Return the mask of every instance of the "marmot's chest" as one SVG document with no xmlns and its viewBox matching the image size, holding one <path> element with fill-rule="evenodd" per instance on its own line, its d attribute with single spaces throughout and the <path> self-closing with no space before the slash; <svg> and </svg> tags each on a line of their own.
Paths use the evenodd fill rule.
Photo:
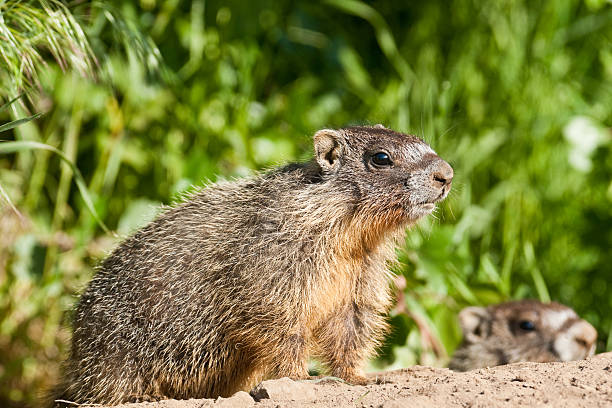
<svg viewBox="0 0 612 408">
<path fill-rule="evenodd" d="M 343 308 L 356 304 L 371 303 L 386 303 L 389 282 L 387 278 L 387 262 L 395 258 L 395 251 L 392 239 L 380 239 L 368 242 L 349 233 L 358 233 L 350 229 L 339 236 L 336 245 L 330 245 L 332 249 L 326 253 L 326 257 L 317 266 L 316 278 L 306 292 L 305 312 L 307 317 L 307 326 L 313 329 Z M 364 299 L 364 297 L 379 297 L 383 299 Z"/>
<path fill-rule="evenodd" d="M 313 324 L 315 327 L 320 321 L 325 319 L 339 309 L 353 302 L 356 296 L 357 291 L 357 287 L 364 264 L 358 260 L 354 260 L 350 262 L 344 261 L 332 260 L 325 268 L 320 280 L 313 285 L 310 298 Z"/>
</svg>

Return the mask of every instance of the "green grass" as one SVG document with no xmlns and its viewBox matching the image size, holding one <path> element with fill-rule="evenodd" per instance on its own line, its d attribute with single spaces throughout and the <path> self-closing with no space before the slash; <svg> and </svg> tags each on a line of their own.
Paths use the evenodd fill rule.
<svg viewBox="0 0 612 408">
<path fill-rule="evenodd" d="M 0 3 L 0 56 L 2 67 L 0 71 L 0 82 L 4 88 L 13 92 L 20 90 L 34 91 L 39 83 L 39 76 L 42 69 L 46 64 L 47 55 L 51 56 L 63 70 L 74 70 L 84 75 L 92 75 L 95 71 L 96 61 L 81 26 L 62 2 L 55 0 L 24 1 L 20 0 L 5 0 Z"/>
<path fill-rule="evenodd" d="M 456 169 L 453 191 L 437 213 L 410 232 L 401 250 L 395 285 L 398 303 L 390 313 L 394 329 L 373 367 L 395 367 L 418 363 L 442 365 L 460 340 L 455 315 L 462 307 L 527 297 L 556 300 L 571 306 L 599 329 L 598 351 L 611 350 L 612 180 L 612 5 L 598 1 L 512 1 L 482 2 L 467 0 L 403 3 L 330 0 L 317 4 L 304 1 L 192 1 L 159 1 L 80 3 L 69 9 L 51 2 L 83 28 L 83 36 L 55 40 L 66 54 L 79 44 L 89 51 L 89 73 L 69 64 L 71 57 L 54 52 L 32 31 L 37 25 L 8 24 L 41 59 L 32 58 L 35 77 L 15 75 L 20 61 L 0 65 L 5 102 L 24 89 L 30 97 L 0 113 L 0 125 L 42 112 L 46 115 L 0 134 L 0 196 L 8 197 L 22 217 L 7 205 L 0 209 L 0 367 L 0 405 L 27 403 L 57 376 L 57 362 L 66 351 L 69 335 L 64 325 L 67 312 L 93 273 L 94 267 L 119 240 L 102 228 L 97 218 L 122 237 L 150 219 L 160 203 L 169 203 L 190 186 L 221 177 L 244 176 L 252 171 L 311 156 L 311 136 L 317 129 L 359 123 L 378 123 L 421 136 Z M 0 12 L 7 19 L 7 4 L 35 6 L 43 2 L 0 2 Z"/>
</svg>

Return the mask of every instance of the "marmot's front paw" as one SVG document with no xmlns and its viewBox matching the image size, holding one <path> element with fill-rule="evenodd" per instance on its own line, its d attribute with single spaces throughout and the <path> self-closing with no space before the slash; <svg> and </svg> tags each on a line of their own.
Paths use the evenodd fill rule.
<svg viewBox="0 0 612 408">
<path fill-rule="evenodd" d="M 169 398 L 162 395 L 137 394 L 133 394 L 129 396 L 125 399 L 131 403 L 133 403 L 156 402 L 164 399 L 168 399 Z"/>
<path fill-rule="evenodd" d="M 297 381 L 310 380 L 312 377 L 306 373 L 304 374 L 296 374 L 288 375 L 287 377 L 292 380 L 295 381 Z"/>
<path fill-rule="evenodd" d="M 352 385 L 365 385 L 375 382 L 372 380 L 370 380 L 364 376 L 355 375 L 345 379 L 347 383 L 351 384 Z"/>
</svg>

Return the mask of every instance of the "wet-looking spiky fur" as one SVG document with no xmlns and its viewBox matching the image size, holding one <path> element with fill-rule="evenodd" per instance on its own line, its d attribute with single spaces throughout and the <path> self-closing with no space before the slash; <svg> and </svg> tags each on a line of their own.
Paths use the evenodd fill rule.
<svg viewBox="0 0 612 408">
<path fill-rule="evenodd" d="M 264 377 L 307 377 L 307 357 L 317 354 L 333 374 L 350 382 L 364 382 L 361 366 L 372 355 L 386 328 L 384 316 L 390 303 L 387 262 L 394 259 L 394 242 L 410 224 L 433 210 L 434 203 L 444 198 L 449 190 L 453 170 L 420 139 L 377 126 L 318 131 L 314 138 L 316 158 L 311 163 L 290 165 L 246 179 L 209 185 L 169 210 L 121 244 L 102 264 L 82 296 L 74 317 L 72 347 L 57 398 L 82 403 L 113 404 L 132 400 L 228 396 L 241 389 L 247 389 Z M 391 164 L 372 159 L 372 155 L 383 152 L 392 160 Z"/>
</svg>

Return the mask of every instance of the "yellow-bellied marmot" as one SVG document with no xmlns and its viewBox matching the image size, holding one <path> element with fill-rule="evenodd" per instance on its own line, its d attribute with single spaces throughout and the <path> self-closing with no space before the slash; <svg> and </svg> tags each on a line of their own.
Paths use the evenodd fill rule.
<svg viewBox="0 0 612 408">
<path fill-rule="evenodd" d="M 209 185 L 163 214 L 122 243 L 102 264 L 80 300 L 74 318 L 71 354 L 64 367 L 64 378 L 55 397 L 80 403 L 112 404 L 132 400 L 228 396 L 241 389 L 247 389 L 264 376 L 307 378 L 307 357 L 315 353 L 327 366 L 331 374 L 354 383 L 363 383 L 362 365 L 372 355 L 386 328 L 385 315 L 390 303 L 387 262 L 394 258 L 394 240 L 402 236 L 406 227 L 433 211 L 437 202 L 447 197 L 454 171 L 427 144 L 417 138 L 377 126 L 318 131 L 314 136 L 315 160 L 305 164 L 293 164 L 249 178 Z"/>
<path fill-rule="evenodd" d="M 541 362 L 566 361 L 583 359 L 594 354 L 597 332 L 593 326 L 581 318 L 570 308 L 555 302 L 545 303 L 533 300 L 524 300 L 483 307 L 467 307 L 460 312 L 459 318 L 463 333 L 463 341 L 452 357 L 449 368 L 459 371 L 526 361 Z"/>
</svg>

